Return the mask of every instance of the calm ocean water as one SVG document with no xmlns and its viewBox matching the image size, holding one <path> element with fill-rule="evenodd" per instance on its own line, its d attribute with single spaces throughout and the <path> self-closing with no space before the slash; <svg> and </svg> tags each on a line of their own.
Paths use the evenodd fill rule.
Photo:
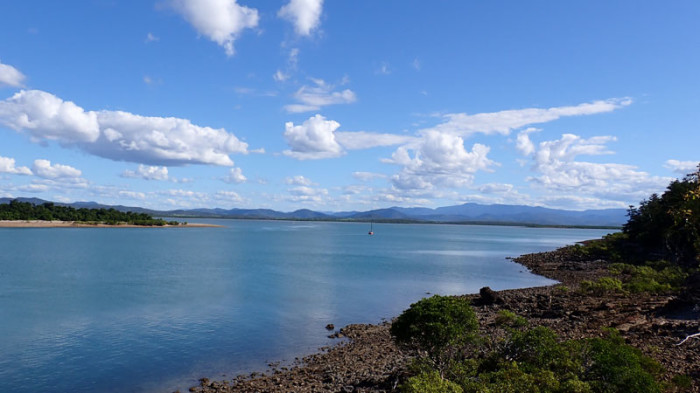
<svg viewBox="0 0 700 393">
<path fill-rule="evenodd" d="M 330 322 L 339 327 L 349 323 L 376 323 L 396 315 L 429 292 L 441 294 L 475 293 L 485 285 L 497 290 L 551 284 L 550 280 L 530 274 L 504 257 L 545 250 L 604 235 L 610 230 L 532 228 L 484 226 L 374 224 L 375 236 L 368 236 L 366 224 L 214 220 L 195 220 L 226 225 L 222 228 L 98 229 L 0 229 L 0 392 L 160 392 L 185 391 L 202 377 L 223 379 L 242 372 L 263 371 L 269 361 L 291 361 L 330 343 L 324 326 Z"/>
</svg>

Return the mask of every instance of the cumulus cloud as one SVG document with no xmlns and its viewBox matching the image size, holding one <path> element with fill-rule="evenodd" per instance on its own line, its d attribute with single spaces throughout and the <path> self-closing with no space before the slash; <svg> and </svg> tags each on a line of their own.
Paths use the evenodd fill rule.
<svg viewBox="0 0 700 393">
<path fill-rule="evenodd" d="M 289 194 L 288 200 L 295 202 L 320 203 L 324 201 L 325 197 L 329 194 L 327 189 L 321 188 L 315 188 L 307 186 L 296 186 L 288 190 Z"/>
<path fill-rule="evenodd" d="M 244 29 L 257 27 L 259 18 L 257 9 L 239 5 L 236 0 L 172 0 L 171 5 L 179 13 L 201 34 L 223 47 L 228 56 L 235 54 L 234 43 Z"/>
<path fill-rule="evenodd" d="M 31 90 L 18 92 L 12 97 L 0 102 L 0 123 L 19 131 L 28 133 L 34 142 L 53 140 L 65 146 L 73 146 L 98 156 L 118 161 L 126 161 L 152 165 L 210 164 L 215 165 L 232 166 L 233 162 L 228 154 L 247 153 L 248 145 L 224 130 L 194 125 L 187 119 L 168 117 L 145 117 L 121 111 L 87 111 L 73 103 L 42 91 Z"/>
<path fill-rule="evenodd" d="M 215 193 L 212 198 L 217 201 L 227 202 L 231 203 L 232 202 L 239 203 L 245 200 L 237 193 L 233 191 L 224 191 L 222 190 Z"/>
<path fill-rule="evenodd" d="M 4 86 L 17 87 L 22 87 L 24 83 L 26 76 L 14 67 L 0 62 L 0 87 Z"/>
<path fill-rule="evenodd" d="M 288 177 L 285 179 L 285 183 L 289 185 L 308 186 L 314 185 L 314 183 L 309 179 L 301 175 L 296 175 L 298 176 Z"/>
<path fill-rule="evenodd" d="M 151 166 L 139 165 L 136 171 L 127 170 L 122 173 L 122 177 L 133 178 L 139 178 L 147 180 L 169 180 L 168 168 L 164 166 Z"/>
<path fill-rule="evenodd" d="M 541 130 L 534 128 L 528 128 L 518 133 L 516 140 L 516 149 L 524 155 L 530 155 L 535 151 L 535 147 L 528 135 L 535 132 L 539 132 Z"/>
<path fill-rule="evenodd" d="M 157 163 L 175 165 L 194 163 L 233 166 L 229 153 L 247 153 L 247 144 L 222 129 L 216 129 L 194 125 L 189 120 L 177 118 L 147 117 L 119 111 L 100 111 L 98 115 L 98 121 L 103 132 L 96 143 L 84 145 L 85 149 L 96 155 L 112 159 L 153 164 Z"/>
<path fill-rule="evenodd" d="M 384 162 L 403 166 L 402 170 L 391 178 L 393 186 L 402 190 L 429 190 L 439 187 L 463 187 L 472 183 L 476 171 L 488 171 L 498 164 L 487 157 L 490 147 L 480 144 L 474 144 L 471 151 L 465 150 L 464 141 L 460 136 L 434 131 L 425 132 L 424 138 L 414 147 L 401 146 L 393 154 L 391 159 L 385 159 Z"/>
<path fill-rule="evenodd" d="M 284 151 L 283 154 L 298 159 L 318 159 L 339 157 L 345 154 L 345 149 L 349 150 L 364 149 L 376 147 L 415 143 L 421 139 L 410 136 L 359 131 L 355 132 L 343 132 L 335 131 L 341 126 L 338 122 L 327 119 L 318 113 L 300 125 L 295 125 L 291 122 L 286 122 L 284 136 L 288 144 L 293 149 Z"/>
<path fill-rule="evenodd" d="M 337 141 L 334 132 L 341 125 L 337 122 L 332 120 L 327 120 L 321 115 L 318 114 L 310 118 L 300 125 L 294 125 L 292 121 L 285 123 L 285 129 L 284 136 L 291 150 L 285 150 L 282 154 L 299 159 L 316 159 L 338 157 L 344 154 L 343 149 Z"/>
<path fill-rule="evenodd" d="M 237 167 L 236 168 L 232 168 L 230 169 L 228 174 L 223 180 L 228 183 L 239 184 L 247 181 L 247 178 L 243 175 L 242 170 L 241 168 Z"/>
<path fill-rule="evenodd" d="M 282 7 L 278 12 L 278 17 L 286 19 L 293 23 L 297 34 L 301 36 L 309 36 L 320 25 L 320 17 L 322 13 L 323 0 L 290 0 L 289 3 Z"/>
<path fill-rule="evenodd" d="M 36 90 L 23 91 L 23 90 L 0 102 L 0 123 L 19 131 L 26 131 L 34 140 L 54 140 L 64 143 L 95 142 L 100 134 L 96 113 L 84 110 L 72 102 L 63 100 L 49 93 Z"/>
<path fill-rule="evenodd" d="M 687 174 L 695 171 L 698 169 L 698 165 L 700 165 L 700 161 L 682 161 L 671 159 L 666 161 L 664 167 L 673 171 L 680 174 Z"/>
<path fill-rule="evenodd" d="M 597 155 L 614 154 L 607 148 L 606 143 L 615 141 L 616 137 L 608 136 L 598 136 L 586 139 L 572 134 L 563 134 L 560 139 L 540 142 L 530 156 L 533 162 L 532 170 L 538 175 L 527 178 L 530 182 L 556 192 L 574 192 L 580 196 L 617 200 L 618 204 L 634 202 L 646 197 L 650 194 L 664 189 L 671 179 L 662 177 L 652 176 L 645 172 L 637 170 L 636 166 L 614 163 L 596 163 L 577 160 L 578 155 Z M 529 139 L 527 134 L 521 133 L 522 139 Z"/>
<path fill-rule="evenodd" d="M 312 79 L 314 86 L 303 86 L 296 91 L 293 97 L 300 103 L 287 105 L 284 107 L 287 112 L 292 113 L 299 113 L 319 110 L 324 106 L 339 104 L 346 104 L 356 102 L 356 95 L 352 90 L 348 89 L 340 91 L 332 91 L 336 87 L 319 79 Z"/>
<path fill-rule="evenodd" d="M 79 170 L 70 166 L 59 164 L 51 164 L 50 160 L 40 159 L 34 160 L 33 171 L 37 176 L 47 179 L 54 179 L 77 178 L 81 176 L 82 172 Z"/>
<path fill-rule="evenodd" d="M 628 98 L 616 99 L 601 100 L 572 106 L 554 107 L 545 109 L 537 108 L 520 109 L 470 115 L 464 113 L 448 114 L 441 116 L 445 121 L 427 130 L 453 134 L 467 137 L 476 133 L 508 135 L 512 130 L 530 125 L 553 121 L 562 117 L 579 116 L 610 112 L 631 104 L 632 100 Z"/>
<path fill-rule="evenodd" d="M 32 171 L 27 167 L 17 167 L 15 163 L 15 159 L 7 157 L 0 156 L 0 173 L 4 173 L 24 175 L 32 175 Z"/>
</svg>

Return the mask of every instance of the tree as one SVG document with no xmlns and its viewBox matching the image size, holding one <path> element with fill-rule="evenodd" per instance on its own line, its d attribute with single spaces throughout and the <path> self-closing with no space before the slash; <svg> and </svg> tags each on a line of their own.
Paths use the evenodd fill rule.
<svg viewBox="0 0 700 393">
<path fill-rule="evenodd" d="M 431 297 L 423 299 L 413 304 L 398 317 L 392 324 L 390 331 L 396 342 L 400 345 L 422 351 L 433 361 L 440 372 L 455 350 L 474 340 L 478 325 L 475 314 L 467 300 L 460 298 L 435 295 Z"/>
<path fill-rule="evenodd" d="M 653 194 L 648 200 L 642 201 L 639 208 L 630 208 L 628 222 L 624 225 L 623 230 L 631 244 L 626 250 L 636 250 L 636 255 L 630 256 L 637 259 L 648 259 L 652 258 L 667 259 L 683 267 L 698 267 L 700 260 L 700 164 L 697 171 L 686 176 L 681 180 L 676 180 L 670 183 L 664 194 L 660 196 Z"/>
</svg>

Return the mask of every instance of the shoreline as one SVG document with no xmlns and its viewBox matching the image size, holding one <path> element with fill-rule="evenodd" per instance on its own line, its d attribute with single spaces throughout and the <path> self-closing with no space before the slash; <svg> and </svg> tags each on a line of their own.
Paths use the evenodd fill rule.
<svg viewBox="0 0 700 393">
<path fill-rule="evenodd" d="M 188 223 L 185 225 L 161 225 L 163 226 L 149 225 L 118 224 L 114 225 L 100 223 L 93 223 L 70 221 L 53 221 L 31 220 L 0 220 L 0 228 L 182 228 L 225 227 L 221 225 L 198 223 Z"/>
<path fill-rule="evenodd" d="M 551 286 L 493 291 L 485 298 L 478 294 L 458 296 L 471 300 L 480 325 L 480 333 L 495 338 L 507 336 L 507 331 L 495 321 L 500 310 L 509 310 L 528 320 L 528 326 L 545 326 L 554 330 L 561 339 L 576 339 L 600 336 L 602 329 L 610 327 L 618 330 L 626 342 L 659 361 L 667 371 L 662 378 L 666 383 L 675 375 L 689 375 L 695 382 L 686 392 L 700 392 L 700 340 L 690 340 L 682 345 L 677 345 L 686 337 L 700 330 L 700 319 L 693 315 L 671 315 L 661 312 L 670 299 L 669 295 L 642 294 L 631 296 L 611 294 L 596 297 L 576 291 L 582 280 L 593 280 L 607 274 L 607 261 L 582 261 L 568 254 L 564 248 L 553 251 L 524 255 L 511 259 L 534 273 L 561 282 Z M 280 367 L 273 364 L 263 373 L 257 372 L 222 381 L 211 381 L 207 378 L 201 378 L 199 386 L 192 386 L 188 391 L 201 393 L 306 392 L 348 392 L 361 393 L 398 391 L 397 386 L 406 376 L 406 369 L 414 355 L 398 348 L 389 335 L 390 321 L 379 324 L 361 324 L 349 325 L 328 336 L 348 339 L 337 344 L 321 348 L 318 352 L 296 360 L 289 367 Z"/>
</svg>

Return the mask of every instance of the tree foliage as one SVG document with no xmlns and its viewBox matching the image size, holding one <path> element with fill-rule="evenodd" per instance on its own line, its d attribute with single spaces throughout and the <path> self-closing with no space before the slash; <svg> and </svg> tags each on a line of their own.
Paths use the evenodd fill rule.
<svg viewBox="0 0 700 393">
<path fill-rule="evenodd" d="M 413 304 L 398 317 L 392 324 L 390 332 L 398 344 L 424 351 L 437 364 L 444 364 L 444 355 L 449 349 L 458 347 L 471 341 L 478 327 L 478 321 L 468 301 L 460 298 L 435 295 L 431 297 L 423 299 Z"/>
<path fill-rule="evenodd" d="M 626 249 L 636 251 L 631 256 L 638 260 L 661 259 L 667 259 L 683 267 L 697 267 L 700 261 L 700 164 L 697 171 L 686 176 L 681 180 L 676 180 L 670 183 L 663 195 L 659 196 L 655 194 L 641 203 L 639 208 L 630 208 L 628 221 L 622 229 L 632 246 Z"/>
<path fill-rule="evenodd" d="M 68 206 L 56 205 L 50 202 L 38 205 L 26 202 L 21 202 L 17 200 L 13 200 L 6 204 L 0 204 L 0 220 L 14 220 L 70 221 L 83 222 L 102 223 L 114 225 L 124 223 L 133 225 L 156 226 L 162 226 L 167 224 L 176 225 L 179 223 L 173 221 L 167 222 L 162 219 L 156 219 L 146 213 L 123 212 L 110 208 L 91 209 L 83 208 L 78 209 Z"/>
<path fill-rule="evenodd" d="M 440 363 L 423 358 L 414 363 L 413 370 L 415 374 L 401 386 L 402 392 L 527 393 L 659 393 L 662 389 L 658 379 L 662 369 L 658 362 L 645 356 L 637 349 L 627 345 L 617 331 L 610 330 L 601 338 L 573 340 L 561 340 L 552 329 L 540 326 L 525 330 L 507 329 L 508 335 L 505 340 L 493 340 L 489 343 L 472 339 L 478 326 L 472 310 L 463 299 L 434 296 L 415 303 L 392 324 L 391 333 L 399 344 L 422 348 L 433 358 L 440 358 Z M 464 357 L 467 347 L 473 350 L 472 357 Z"/>
</svg>

